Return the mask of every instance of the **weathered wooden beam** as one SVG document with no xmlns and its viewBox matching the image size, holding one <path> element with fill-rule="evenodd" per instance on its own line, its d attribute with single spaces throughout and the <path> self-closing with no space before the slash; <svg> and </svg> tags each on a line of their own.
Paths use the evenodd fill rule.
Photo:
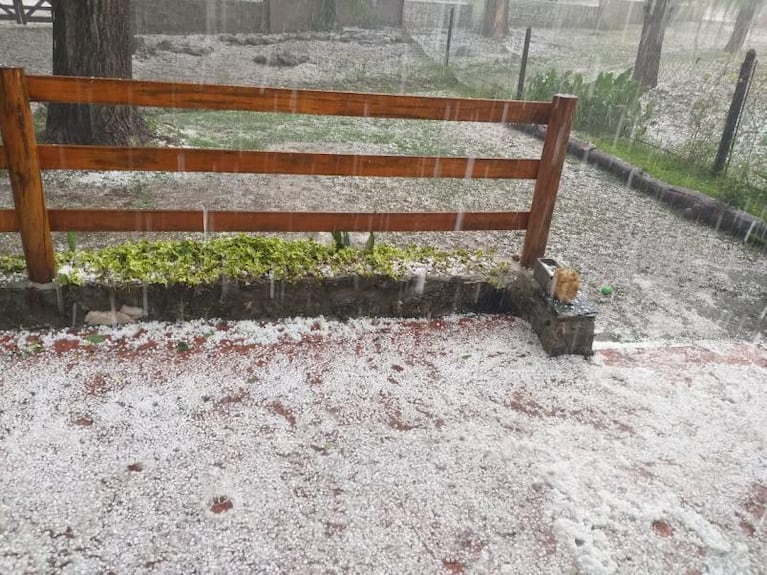
<svg viewBox="0 0 767 575">
<path fill-rule="evenodd" d="M 254 173 L 329 176 L 403 177 L 420 178 L 534 179 L 538 176 L 540 159 L 472 158 L 328 154 L 285 152 L 178 148 L 129 148 L 93 146 L 40 145 L 37 149 L 42 169 L 189 172 Z M 0 168 L 5 167 L 0 160 Z"/>
<path fill-rule="evenodd" d="M 521 260 L 523 266 L 531 268 L 537 258 L 543 257 L 547 243 L 555 203 L 568 146 L 570 133 L 577 100 L 576 96 L 558 95 L 553 98 L 553 113 L 545 136 L 539 172 L 536 182 Z"/>
<path fill-rule="evenodd" d="M 190 84 L 131 80 L 53 76 L 29 76 L 28 81 L 32 101 L 64 103 L 84 103 L 179 108 L 232 110 L 408 119 L 547 124 L 551 113 L 551 103 L 513 100 L 476 99 L 340 92 L 276 88 Z"/>
<path fill-rule="evenodd" d="M 392 213 L 304 212 L 269 212 L 153 210 L 65 209 L 51 209 L 48 213 L 53 231 L 104 232 L 140 231 L 145 232 L 310 232 L 333 231 L 367 232 L 507 230 L 525 229 L 528 222 L 528 212 L 422 212 Z M 0 210 L 0 232 L 12 232 L 18 230 L 19 223 L 13 210 Z"/>
<path fill-rule="evenodd" d="M 29 278 L 33 282 L 42 284 L 50 282 L 55 276 L 56 268 L 43 188 L 32 114 L 23 69 L 17 68 L 0 68 L 0 130 L 4 144 L 5 166 L 8 170 L 16 212 L 20 215 L 18 222 Z"/>
</svg>

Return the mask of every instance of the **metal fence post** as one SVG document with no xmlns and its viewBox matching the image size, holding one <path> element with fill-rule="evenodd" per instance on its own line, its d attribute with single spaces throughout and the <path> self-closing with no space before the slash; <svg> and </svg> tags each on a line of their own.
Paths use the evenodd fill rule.
<svg viewBox="0 0 767 575">
<path fill-rule="evenodd" d="M 722 137 L 712 171 L 715 175 L 721 173 L 725 168 L 730 156 L 750 85 L 756 67 L 756 50 L 750 49 L 747 53 L 744 61 L 741 66 L 740 73 L 726 121 Z"/>
</svg>

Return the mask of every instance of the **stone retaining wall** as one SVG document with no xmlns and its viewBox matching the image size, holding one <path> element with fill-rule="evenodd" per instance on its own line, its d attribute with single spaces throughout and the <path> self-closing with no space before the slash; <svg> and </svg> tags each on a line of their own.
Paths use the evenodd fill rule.
<svg viewBox="0 0 767 575">
<path fill-rule="evenodd" d="M 356 317 L 437 317 L 458 313 L 500 313 L 520 316 L 531 323 L 545 351 L 551 355 L 571 354 L 592 355 L 595 314 L 588 310 L 584 313 L 553 302 L 545 296 L 529 271 L 519 269 L 509 274 L 503 287 L 493 285 L 479 278 L 459 277 L 415 277 L 398 280 L 385 277 L 364 277 L 354 276 L 320 280 L 308 278 L 294 282 L 272 282 L 266 279 L 245 283 L 232 281 L 200 286 L 170 285 L 128 285 L 115 287 L 98 284 L 79 286 L 34 286 L 25 281 L 0 286 L 0 329 L 82 326 L 86 312 L 117 310 L 124 305 L 142 309 L 147 319 L 173 322 L 194 319 L 240 319 L 257 320 L 322 316 L 341 320 Z"/>
</svg>

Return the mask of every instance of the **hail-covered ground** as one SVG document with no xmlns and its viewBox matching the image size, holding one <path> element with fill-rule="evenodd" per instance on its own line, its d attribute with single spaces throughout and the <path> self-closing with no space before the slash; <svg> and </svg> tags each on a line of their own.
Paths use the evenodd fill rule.
<svg viewBox="0 0 767 575">
<path fill-rule="evenodd" d="M 250 322 L 129 325 L 118 329 L 0 334 L 0 431 L 1 435 L 0 572 L 28 572 L 477 573 L 764 573 L 766 562 L 767 459 L 764 414 L 767 410 L 767 348 L 756 344 L 710 342 L 684 346 L 602 345 L 593 358 L 546 358 L 527 324 L 510 317 L 460 317 L 432 320 L 354 320 L 344 323 L 314 319 L 261 324 Z"/>
<path fill-rule="evenodd" d="M 724 234 L 687 220 L 586 165 L 567 161 L 549 243 L 549 254 L 581 271 L 584 295 L 598 308 L 596 356 L 547 359 L 526 322 L 508 317 L 455 317 L 438 320 L 361 319 L 343 323 L 316 318 L 270 323 L 239 322 L 137 323 L 121 327 L 0 334 L 0 572 L 511 573 L 766 573 L 767 456 L 765 452 L 767 269 L 764 253 Z M 460 191 L 439 183 L 325 179 L 266 180 L 260 177 L 184 175 L 46 174 L 46 191 L 51 206 L 256 209 L 510 209 L 529 201 L 529 188 L 469 182 Z M 313 87 L 324 82 L 341 87 L 387 80 L 411 90 L 432 47 L 427 33 L 413 34 L 420 45 L 394 32 L 349 31 L 339 35 L 277 37 L 262 45 L 250 37 L 145 37 L 133 66 L 139 78 Z M 340 141 L 352 132 L 330 132 L 308 144 L 294 137 L 277 148 L 367 153 L 407 153 L 431 137 L 468 155 L 539 155 L 540 143 L 497 125 L 446 125 L 414 134 L 392 124 L 378 131 L 371 121 L 354 142 Z M 3 62 L 46 74 L 50 68 L 50 29 L 2 27 Z M 382 240 L 519 252 L 521 235 L 511 233 L 383 235 Z M 670 110 L 650 132 L 673 133 L 686 107 L 668 88 L 683 80 L 684 66 L 656 92 L 660 110 Z M 563 31 L 539 33 L 533 55 L 584 61 L 574 50 L 562 50 Z M 175 137 L 187 146 L 216 130 L 182 123 Z M 458 36 L 468 60 L 488 42 Z M 126 238 L 83 235 L 77 239 L 85 248 Z M 0 253 L 18 250 L 17 235 L 0 238 Z M 289 66 L 266 65 L 277 52 L 300 63 Z M 599 295 L 604 284 L 614 288 L 611 296 Z"/>
</svg>

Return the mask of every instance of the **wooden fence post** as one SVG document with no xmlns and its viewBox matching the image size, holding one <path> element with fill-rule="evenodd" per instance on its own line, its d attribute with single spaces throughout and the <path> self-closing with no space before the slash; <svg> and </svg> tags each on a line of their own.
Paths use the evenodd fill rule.
<svg viewBox="0 0 767 575">
<path fill-rule="evenodd" d="M 28 273 L 30 281 L 42 284 L 50 282 L 55 276 L 56 268 L 49 223 L 45 202 L 33 120 L 24 72 L 22 68 L 0 68 L 0 125 L 7 161 L 7 165 Z"/>
<path fill-rule="evenodd" d="M 543 257 L 546 246 L 561 175 L 568 148 L 569 137 L 577 101 L 576 96 L 564 95 L 556 95 L 553 99 L 553 108 L 545 136 L 538 177 L 537 176 L 521 261 L 523 267 L 532 267 L 537 258 Z"/>
<path fill-rule="evenodd" d="M 26 24 L 23 0 L 13 0 L 13 4 L 16 15 L 16 20 L 18 24 Z"/>
</svg>

